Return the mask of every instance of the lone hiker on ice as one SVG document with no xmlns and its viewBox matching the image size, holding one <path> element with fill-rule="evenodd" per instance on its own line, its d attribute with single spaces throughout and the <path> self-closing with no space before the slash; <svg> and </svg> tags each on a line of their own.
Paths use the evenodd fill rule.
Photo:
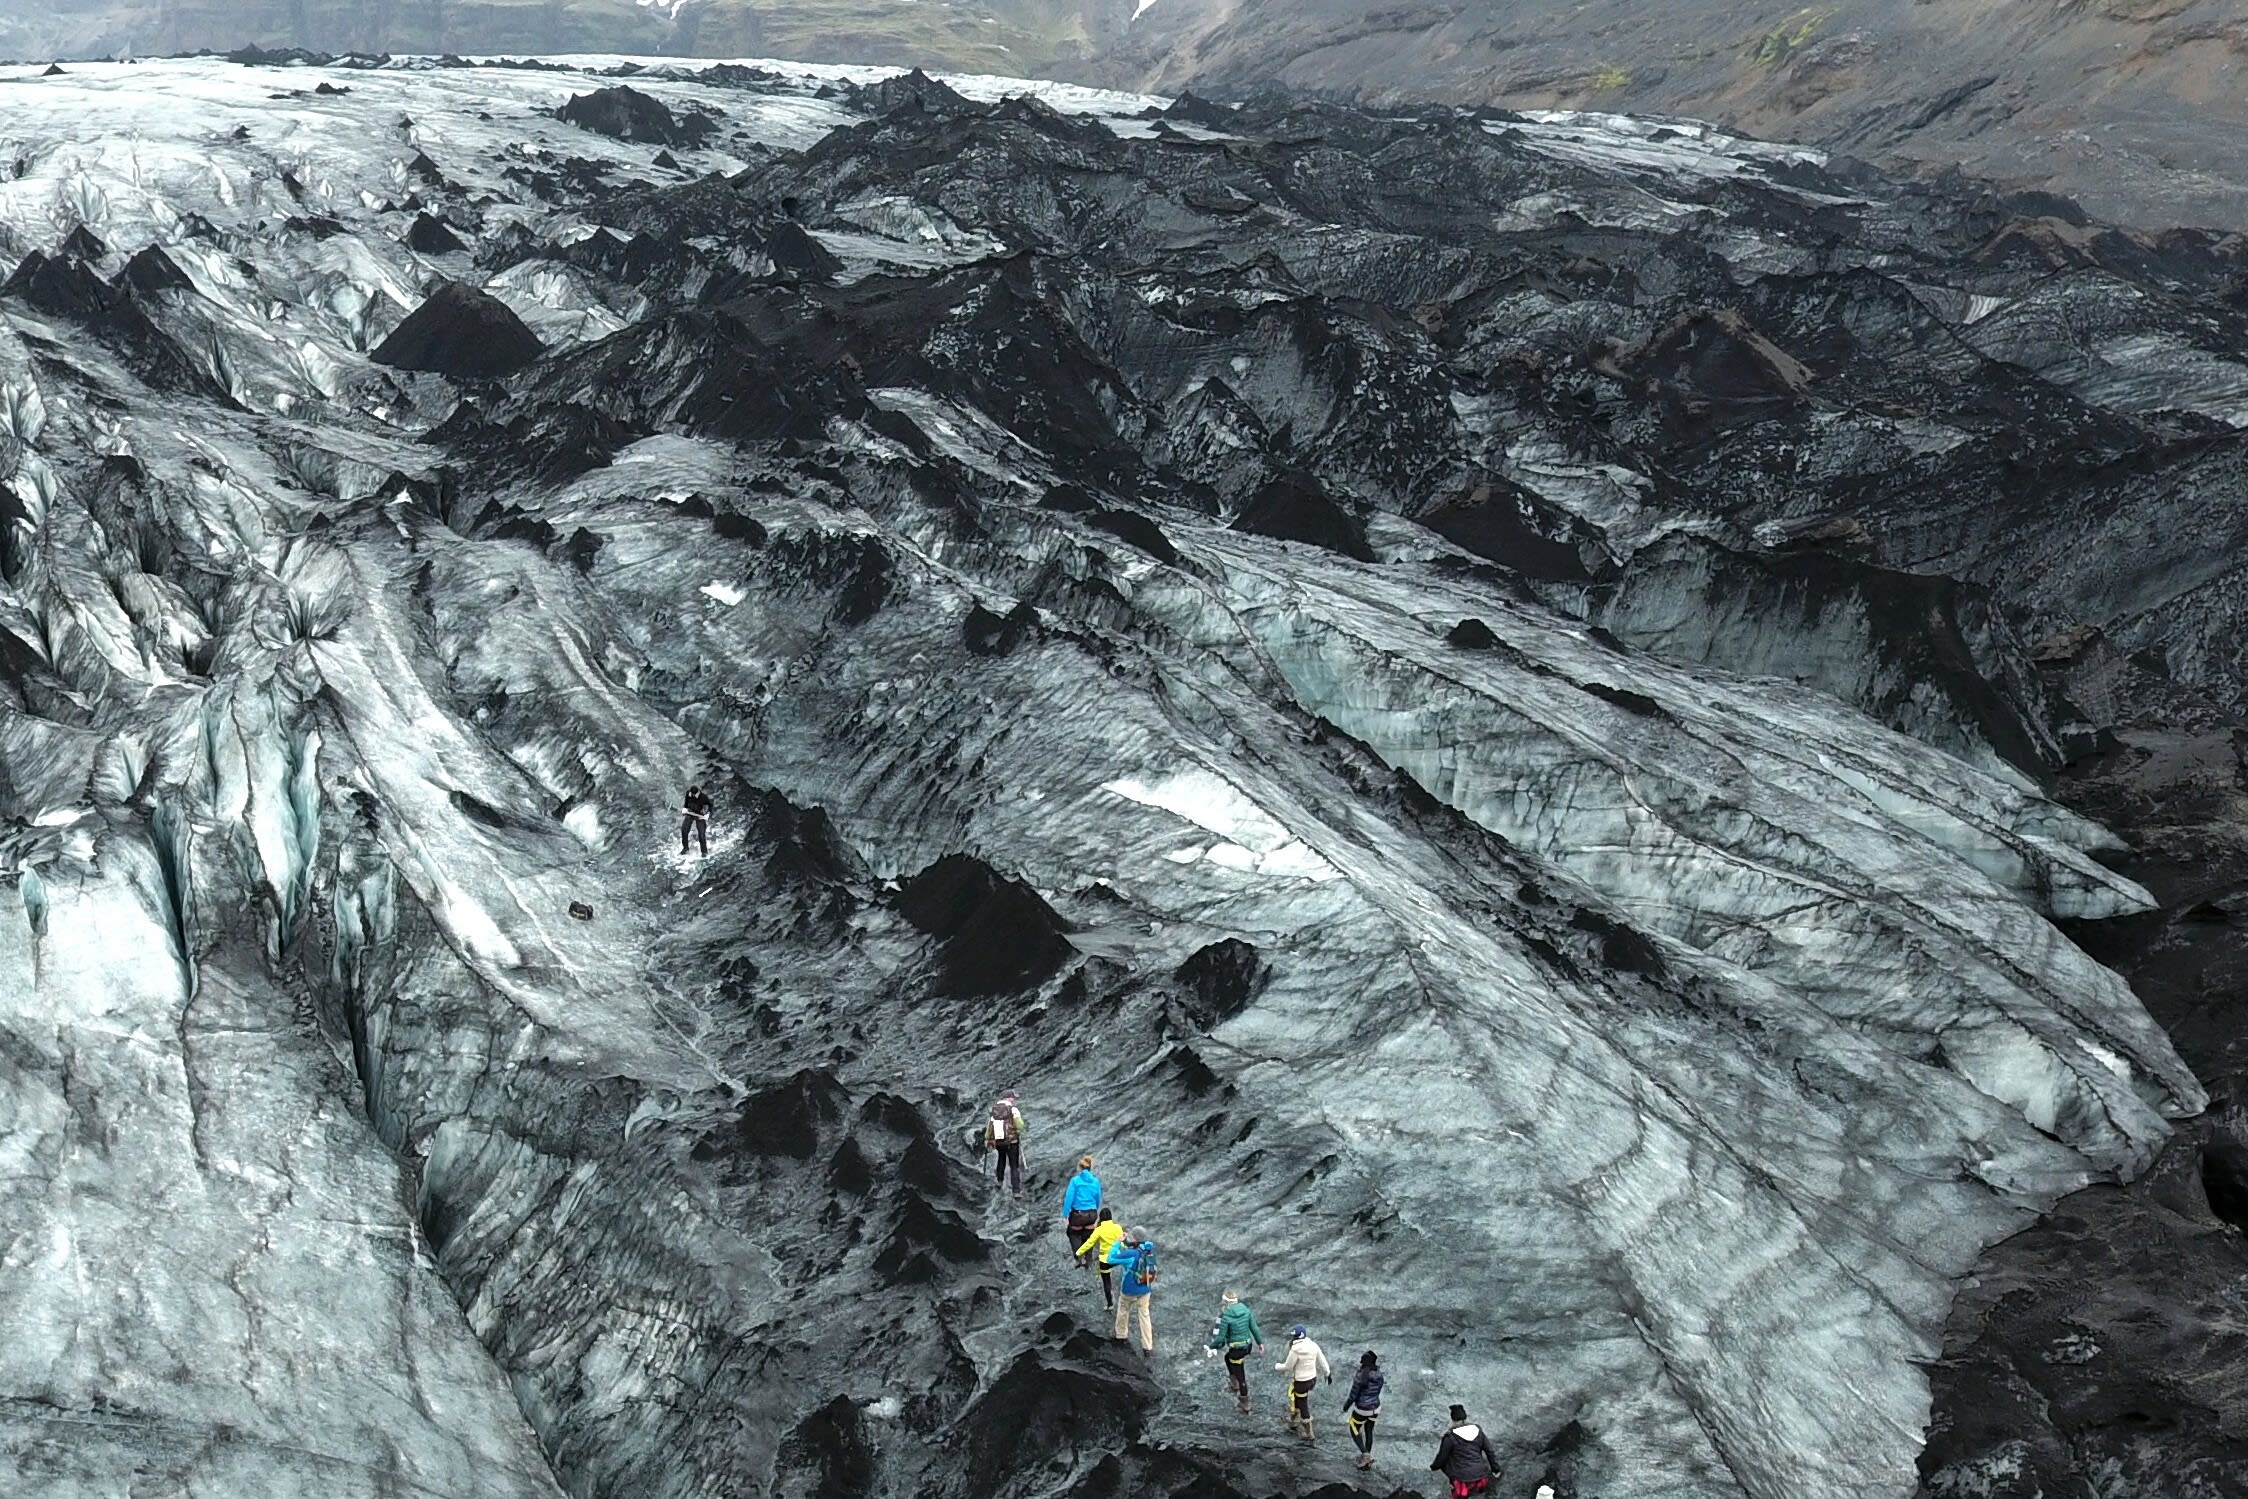
<svg viewBox="0 0 2248 1499">
<path fill-rule="evenodd" d="M 1264 1351 L 1263 1336 L 1250 1307 L 1233 1290 L 1225 1290 L 1220 1313 L 1211 1333 L 1208 1346 L 1212 1354 L 1223 1352 L 1229 1386 L 1236 1397 L 1238 1411 L 1246 1413 L 1251 1409 L 1246 1378 L 1246 1361 L 1252 1352 L 1260 1354 Z"/>
<path fill-rule="evenodd" d="M 1288 1346 L 1281 1359 L 1274 1367 L 1277 1372 L 1284 1372 L 1290 1380 L 1288 1408 L 1290 1429 L 1309 1441 L 1314 1437 L 1310 1397 L 1322 1375 L 1332 1382 L 1332 1371 L 1322 1349 L 1309 1337 L 1307 1327 L 1300 1323 L 1290 1327 Z"/>
<path fill-rule="evenodd" d="M 1488 1434 L 1469 1421 L 1464 1406 L 1455 1404 L 1450 1407 L 1451 1427 L 1444 1436 L 1430 1468 L 1444 1474 L 1450 1482 L 1453 1499 L 1465 1499 L 1487 1492 L 1501 1470 Z"/>
<path fill-rule="evenodd" d="M 1124 1231 L 1108 1207 L 1099 1209 L 1093 1230 L 1076 1252 L 1081 1262 L 1089 1263 L 1097 1267 L 1105 1305 L 1110 1311 L 1115 1308 L 1114 1267 L 1109 1258 L 1110 1253 L 1123 1238 Z"/>
<path fill-rule="evenodd" d="M 1102 1198 L 1102 1184 L 1093 1170 L 1093 1156 L 1080 1156 L 1077 1171 L 1066 1187 L 1064 1201 L 1065 1229 L 1073 1259 L 1083 1268 L 1082 1250 L 1097 1221 Z"/>
<path fill-rule="evenodd" d="M 1113 1338 L 1120 1342 L 1129 1342 L 1128 1324 L 1136 1317 L 1143 1355 L 1153 1356 L 1154 1346 L 1150 1307 L 1150 1299 L 1157 1276 L 1156 1246 L 1152 1238 L 1127 1230 L 1122 1241 L 1110 1251 L 1110 1263 L 1124 1270 L 1116 1310 Z"/>
<path fill-rule="evenodd" d="M 1021 1147 L 1024 1119 L 1017 1105 L 1018 1094 L 1010 1089 L 992 1104 L 986 1126 L 986 1142 L 995 1153 L 995 1184 L 1011 1184 L 1012 1192 L 1019 1195 L 1022 1188 L 1022 1164 Z"/>
<path fill-rule="evenodd" d="M 708 855 L 707 829 L 712 801 L 697 783 L 688 788 L 683 803 L 684 818 L 681 827 L 681 855 L 688 853 L 690 832 L 699 841 L 701 854 Z"/>
<path fill-rule="evenodd" d="M 1379 1416 L 1385 1377 L 1374 1351 L 1368 1350 L 1362 1354 L 1359 1366 L 1343 1405 L 1347 1430 L 1358 1450 L 1356 1465 L 1361 1470 L 1372 1468 L 1376 1420 Z"/>
</svg>

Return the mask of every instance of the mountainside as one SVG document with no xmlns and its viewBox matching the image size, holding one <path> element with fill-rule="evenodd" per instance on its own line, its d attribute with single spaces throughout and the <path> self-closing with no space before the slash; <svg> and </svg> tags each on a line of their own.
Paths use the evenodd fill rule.
<svg viewBox="0 0 2248 1499">
<path fill-rule="evenodd" d="M 1615 0 L 1572 5 L 1442 1 L 1372 6 L 1356 0 L 520 0 L 54 0 L 0 18 L 0 58 L 146 56 L 253 45 L 394 54 L 636 52 L 932 67 L 1113 85 L 1235 93 L 1275 82 L 1383 107 L 1429 102 L 1687 115 L 1774 140 L 1799 140 L 1878 161 L 1945 167 L 2079 198 L 2097 215 L 2156 227 L 2182 223 L 2248 230 L 2248 0 L 1924 0 L 1801 6 L 1790 0 L 1658 6 Z"/>
<path fill-rule="evenodd" d="M 1425 101 L 1692 115 L 1775 139 L 1806 141 L 1871 159 L 1898 158 L 2078 197 L 2097 215 L 2153 225 L 2185 223 L 2248 229 L 2248 5 L 2239 0 L 1925 0 L 1799 5 L 1793 0 L 1655 6 L 1624 0 L 1569 5 L 1424 3 L 1370 7 L 1357 0 L 1162 0 L 1131 45 L 1161 79 L 1223 89 L 1274 81 L 1378 104 Z"/>
<path fill-rule="evenodd" d="M 2248 246 L 2215 233 L 2131 233 L 1958 181 L 1904 182 L 1820 152 L 1618 116 L 1174 100 L 839 68 L 251 66 L 209 60 L 0 70 L 15 159 L 0 202 L 0 1206 L 0 1488 L 11 1494 L 859 1495 L 1251 1498 L 1412 1493 L 1453 1400 L 1490 1425 L 1515 1483 L 1574 1499 L 2244 1492 L 2248 1357 L 2225 1332 L 2248 1261 L 2248 1109 L 2241 1104 L 2248 681 Z M 1269 1369 L 1240 1417 L 1202 1340 L 1223 1289 L 1390 1369 L 1378 1469 L 1282 1433 Z M 1061 1183 L 1081 1150 L 1163 1256 L 1151 1355 L 1124 1349 L 1059 1237 Z M 1030 1194 L 996 1193 L 972 1131 L 1003 1087 L 1029 1114 Z M 671 852 L 690 782 L 716 797 L 709 857 Z"/>
<path fill-rule="evenodd" d="M 34 13 L 0 14 L 0 58 L 155 56 L 256 46 L 339 53 L 458 54 L 660 53 L 952 68 L 1021 76 L 1079 76 L 1121 39 L 1132 14 L 1128 0 L 674 0 L 210 0 L 61 0 Z"/>
</svg>

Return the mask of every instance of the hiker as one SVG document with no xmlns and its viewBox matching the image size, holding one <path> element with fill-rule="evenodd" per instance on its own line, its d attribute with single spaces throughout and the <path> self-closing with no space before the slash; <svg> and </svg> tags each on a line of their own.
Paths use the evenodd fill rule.
<svg viewBox="0 0 2248 1499">
<path fill-rule="evenodd" d="M 1098 1212 L 1093 1229 L 1076 1253 L 1079 1259 L 1098 1268 L 1105 1308 L 1115 1309 L 1114 1268 L 1108 1257 L 1123 1237 L 1124 1229 L 1115 1219 L 1111 1210 L 1103 1206 Z"/>
<path fill-rule="evenodd" d="M 1252 1310 L 1233 1290 L 1225 1290 L 1220 1313 L 1211 1333 L 1208 1345 L 1211 1354 L 1223 1352 L 1229 1386 L 1237 1399 L 1237 1409 L 1244 1414 L 1250 1411 L 1246 1374 L 1246 1361 L 1252 1352 L 1260 1354 L 1266 1349 Z"/>
<path fill-rule="evenodd" d="M 689 786 L 684 798 L 683 807 L 684 818 L 681 827 L 681 855 L 688 853 L 690 832 L 699 841 L 701 854 L 708 855 L 707 830 L 712 801 L 699 784 Z"/>
<path fill-rule="evenodd" d="M 1385 1377 L 1374 1351 L 1368 1350 L 1362 1354 L 1359 1366 L 1343 1405 L 1347 1430 L 1358 1451 L 1356 1466 L 1360 1469 L 1372 1468 L 1375 1424 L 1379 1416 Z"/>
<path fill-rule="evenodd" d="M 1080 1156 L 1077 1171 L 1068 1184 L 1064 1199 L 1065 1229 L 1073 1258 L 1082 1268 L 1086 1263 L 1082 1257 L 1084 1246 L 1098 1220 L 1102 1196 L 1102 1184 L 1093 1169 L 1094 1161 L 1091 1155 Z"/>
<path fill-rule="evenodd" d="M 1013 1193 L 1019 1195 L 1022 1188 L 1022 1168 L 1021 1145 L 1024 1121 L 1017 1104 L 1018 1093 L 1009 1089 L 991 1107 L 985 1131 L 986 1144 L 995 1152 L 995 1185 L 1010 1184 Z"/>
<path fill-rule="evenodd" d="M 1451 1426 L 1443 1438 L 1430 1469 L 1444 1474 L 1450 1482 L 1453 1499 L 1465 1499 L 1488 1491 L 1493 1480 L 1500 1476 L 1501 1468 L 1488 1434 L 1469 1421 L 1464 1406 L 1454 1403 L 1450 1408 Z"/>
<path fill-rule="evenodd" d="M 1290 1380 L 1288 1425 L 1308 1441 L 1313 1439 L 1313 1424 L 1309 1399 L 1322 1375 L 1332 1382 L 1332 1371 L 1322 1349 L 1309 1337 L 1307 1327 L 1300 1323 L 1291 1327 L 1288 1334 L 1289 1342 L 1281 1360 L 1274 1367 L 1277 1372 L 1285 1372 Z"/>
<path fill-rule="evenodd" d="M 1143 1233 L 1127 1230 L 1122 1239 L 1110 1252 L 1108 1262 L 1124 1272 L 1115 1311 L 1114 1340 L 1128 1343 L 1130 1322 L 1136 1318 L 1143 1355 L 1153 1356 L 1154 1346 L 1150 1308 L 1150 1299 L 1157 1276 L 1156 1244 Z"/>
</svg>

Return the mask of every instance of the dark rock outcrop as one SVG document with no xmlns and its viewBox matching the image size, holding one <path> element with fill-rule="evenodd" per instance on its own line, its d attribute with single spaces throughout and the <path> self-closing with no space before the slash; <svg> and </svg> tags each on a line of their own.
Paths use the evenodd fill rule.
<svg viewBox="0 0 2248 1499">
<path fill-rule="evenodd" d="M 621 140 L 673 148 L 697 148 L 716 132 L 717 122 L 703 113 L 676 114 L 659 99 L 625 85 L 616 85 L 573 97 L 557 110 L 559 118 L 594 132 Z"/>
<path fill-rule="evenodd" d="M 1276 538 L 1324 547 L 1361 561 L 1375 560 L 1362 521 L 1336 500 L 1316 479 L 1299 473 L 1276 477 L 1258 489 L 1234 520 L 1236 529 Z"/>
<path fill-rule="evenodd" d="M 981 109 L 942 81 L 930 77 L 916 66 L 909 71 L 865 85 L 854 85 L 851 98 L 854 105 L 867 114 L 881 116 L 899 112 L 948 116 L 979 113 Z"/>
<path fill-rule="evenodd" d="M 139 295 L 153 295 L 172 290 L 192 290 L 192 281 L 172 258 L 158 245 L 150 244 L 134 254 L 123 269 L 122 278 Z"/>
<path fill-rule="evenodd" d="M 447 223 L 426 211 L 417 214 L 408 231 L 406 242 L 413 249 L 420 253 L 433 255 L 465 252 L 467 246 Z"/>
<path fill-rule="evenodd" d="M 898 908 L 911 924 L 938 941 L 946 989 L 958 998 L 988 998 L 1033 987 L 1050 977 L 1074 956 L 1062 921 L 1036 892 L 968 854 L 946 855 L 905 883 L 897 897 Z"/>
<path fill-rule="evenodd" d="M 1196 950 L 1174 974 L 1188 1018 L 1199 1029 L 1206 1030 L 1236 1016 L 1247 1008 L 1263 975 L 1263 965 L 1254 946 L 1237 938 L 1228 938 Z"/>
<path fill-rule="evenodd" d="M 539 359 L 545 351 L 539 339 L 506 305 L 487 293 L 459 282 L 445 281 L 374 350 L 371 357 L 379 363 L 466 380 L 489 379 L 513 374 Z"/>
</svg>

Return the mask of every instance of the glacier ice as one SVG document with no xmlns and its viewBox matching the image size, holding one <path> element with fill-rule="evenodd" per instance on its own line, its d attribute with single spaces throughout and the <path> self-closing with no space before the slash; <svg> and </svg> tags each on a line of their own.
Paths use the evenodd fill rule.
<svg viewBox="0 0 2248 1499">
<path fill-rule="evenodd" d="M 2040 797 L 2006 725 L 1937 690 L 1900 694 L 1891 635 L 1838 607 L 1807 641 L 1673 627 L 1685 546 L 1753 550 L 1758 519 L 1682 508 L 1622 443 L 1570 446 L 1493 392 L 1451 388 L 1404 326 L 1460 301 L 1450 338 L 1505 363 L 1579 332 L 1669 347 L 1603 302 L 1524 326 L 1575 262 L 1495 292 L 1448 230 L 1361 223 L 1375 168 L 1455 164 L 1482 234 L 1605 234 L 1720 215 L 1708 194 L 1746 194 L 1783 229 L 1711 231 L 1741 274 L 1796 275 L 1822 213 L 1905 214 L 1803 154 L 1595 116 L 1429 125 L 1334 115 L 1318 140 L 1266 125 L 1254 151 L 1137 116 L 1165 101 L 1050 88 L 994 111 L 859 113 L 864 71 L 802 69 L 753 85 L 652 67 L 633 85 L 723 121 L 667 187 L 644 149 L 567 125 L 550 111 L 622 58 L 537 67 L 248 68 L 207 60 L 0 73 L 28 165 L 0 194 L 5 242 L 84 292 L 158 244 L 189 283 L 85 303 L 33 287 L 0 306 L 0 419 L 16 448 L 0 603 L 0 854 L 21 898 L 0 903 L 7 1473 L 17 1489 L 94 1496 L 147 1476 L 180 1492 L 699 1495 L 853 1484 L 937 1493 L 1293 1492 L 1311 1483 L 1292 1451 L 1239 1440 L 1192 1327 L 1222 1286 L 1386 1356 L 1398 1445 L 1466 1399 L 1530 1467 L 1568 1430 L 1582 1494 L 1876 1496 L 1909 1492 L 1944 1310 L 1974 1256 L 2073 1187 L 2137 1172 L 2202 1091 L 2127 988 L 2052 925 L 2146 910 L 2100 829 Z M 1031 1216 L 988 1203 L 961 1140 L 981 1095 L 1021 1087 L 1044 1172 L 1082 1147 L 1167 1250 L 1153 1370 L 1117 1362 Z M 466 268 L 555 346 L 526 376 L 462 389 L 367 357 L 437 278 Z M 1508 497 L 1497 525 L 1549 571 L 1500 570 L 1416 525 L 1461 491 Z M 1053 956 L 1027 994 L 964 993 L 960 943 Z M 846 270 L 798 281 L 758 256 L 778 217 L 802 222 Z M 672 856 L 679 789 L 698 779 L 719 796 L 711 859 Z M 942 931 L 911 919 L 895 882 L 930 880 L 969 909 Z M 434 204 L 472 250 L 425 257 L 406 227 Z M 1194 993 L 1214 948 L 1254 969 L 1215 1004 Z M 1243 263 L 1207 225 L 1243 218 L 1278 246 Z M 1386 301 L 1378 339 L 1321 320 Z M 1269 175 L 1210 183 L 1265 150 Z M 951 79 L 975 102 L 1018 86 Z"/>
</svg>

